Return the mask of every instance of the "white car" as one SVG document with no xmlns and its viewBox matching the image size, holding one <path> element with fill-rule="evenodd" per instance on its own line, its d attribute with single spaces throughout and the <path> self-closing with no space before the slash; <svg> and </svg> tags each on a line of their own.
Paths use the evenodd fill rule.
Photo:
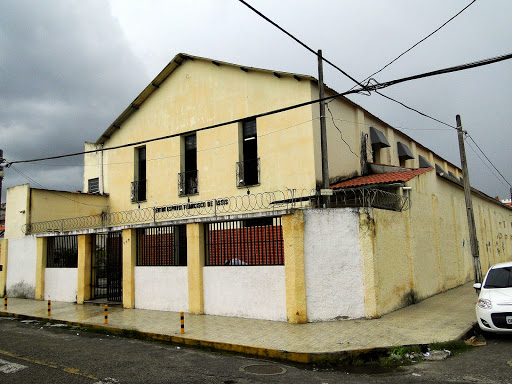
<svg viewBox="0 0 512 384">
<path fill-rule="evenodd" d="M 472 286 L 480 291 L 478 301 L 476 307 L 476 315 L 478 323 L 481 329 L 488 332 L 503 333 L 512 333 L 512 262 L 507 262 L 494 265 L 490 268 L 485 277 L 483 283 L 476 283 Z"/>
</svg>

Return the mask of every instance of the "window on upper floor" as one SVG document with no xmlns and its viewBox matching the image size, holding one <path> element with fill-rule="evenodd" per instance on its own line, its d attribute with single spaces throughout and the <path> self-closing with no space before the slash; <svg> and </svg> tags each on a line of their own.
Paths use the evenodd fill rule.
<svg viewBox="0 0 512 384">
<path fill-rule="evenodd" d="M 240 128 L 242 134 L 238 136 L 242 138 L 239 153 L 240 153 L 239 157 L 240 161 L 236 165 L 236 169 L 237 187 L 245 187 L 260 184 L 259 165 L 257 135 L 257 128 L 256 119 L 252 119 L 243 121 Z"/>
<path fill-rule="evenodd" d="M 146 200 L 146 186 L 147 182 L 146 167 L 146 146 L 135 148 L 134 157 L 134 180 L 131 185 L 131 202 L 140 202 Z"/>
<path fill-rule="evenodd" d="M 178 191 L 180 196 L 195 194 L 199 193 L 198 186 L 197 154 L 197 142 L 196 133 L 191 135 L 183 136 L 182 141 L 181 171 L 178 176 Z"/>
<path fill-rule="evenodd" d="M 99 193 L 99 178 L 93 178 L 88 180 L 88 193 L 94 194 Z"/>
</svg>

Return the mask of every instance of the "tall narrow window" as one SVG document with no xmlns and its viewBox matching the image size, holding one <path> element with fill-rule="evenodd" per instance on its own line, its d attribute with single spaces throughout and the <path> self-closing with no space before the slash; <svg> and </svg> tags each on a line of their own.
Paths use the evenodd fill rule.
<svg viewBox="0 0 512 384">
<path fill-rule="evenodd" d="M 135 158 L 134 181 L 132 184 L 132 202 L 138 202 L 146 200 L 146 147 L 139 147 L 135 149 Z"/>
<path fill-rule="evenodd" d="M 237 170 L 238 186 L 247 186 L 259 184 L 259 161 L 258 156 L 257 133 L 257 127 L 255 118 L 250 120 L 247 120 L 242 123 L 242 133 L 241 160 L 238 164 Z"/>
<path fill-rule="evenodd" d="M 197 159 L 197 142 L 196 135 L 195 134 L 184 137 L 184 153 L 182 167 L 183 172 L 180 173 L 178 179 L 179 195 L 185 195 L 194 194 L 198 193 L 198 182 Z"/>
</svg>

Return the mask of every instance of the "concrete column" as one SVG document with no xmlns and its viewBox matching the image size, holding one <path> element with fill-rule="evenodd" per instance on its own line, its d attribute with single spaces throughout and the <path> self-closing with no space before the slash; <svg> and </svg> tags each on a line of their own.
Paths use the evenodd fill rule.
<svg viewBox="0 0 512 384">
<path fill-rule="evenodd" d="M 304 219 L 302 210 L 299 210 L 290 215 L 286 215 L 282 217 L 282 224 L 284 244 L 285 268 L 286 303 L 287 319 L 289 323 L 307 323 L 307 317 L 306 295 L 305 272 L 304 249 Z"/>
<path fill-rule="evenodd" d="M 40 237 L 36 239 L 36 249 L 37 247 L 36 256 L 36 275 L 35 300 L 44 300 L 45 282 L 45 270 L 47 262 L 47 237 Z"/>
<path fill-rule="evenodd" d="M 192 223 L 187 225 L 186 229 L 187 233 L 187 259 L 188 281 L 188 289 L 189 313 L 198 314 L 204 314 L 203 277 L 203 270 L 205 258 L 204 239 L 204 223 Z"/>
<path fill-rule="evenodd" d="M 359 218 L 360 222 L 360 239 L 359 239 L 363 264 L 363 271 L 365 303 L 365 318 L 374 318 L 379 317 L 379 314 L 377 302 L 377 279 L 375 267 L 375 258 L 374 254 L 375 244 L 375 222 L 372 208 L 360 208 Z"/>
<path fill-rule="evenodd" d="M 136 229 L 125 229 L 122 231 L 123 253 L 123 279 L 122 283 L 123 295 L 123 308 L 135 308 L 135 279 L 134 277 L 136 261 Z"/>
<path fill-rule="evenodd" d="M 77 300 L 77 304 L 83 304 L 84 300 L 89 300 L 91 296 L 91 253 L 92 235 L 87 234 L 85 235 L 78 235 L 78 264 Z"/>
<path fill-rule="evenodd" d="M 0 271 L 0 297 L 4 297 L 6 293 L 7 268 L 8 248 L 8 240 L 4 238 L 1 242 L 0 266 L 1 270 Z"/>
</svg>

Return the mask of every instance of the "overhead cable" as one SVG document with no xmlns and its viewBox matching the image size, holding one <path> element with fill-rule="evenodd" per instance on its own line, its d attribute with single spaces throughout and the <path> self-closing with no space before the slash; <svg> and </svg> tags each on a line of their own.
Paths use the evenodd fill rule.
<svg viewBox="0 0 512 384">
<path fill-rule="evenodd" d="M 268 22 L 290 37 L 299 44 L 318 57 L 318 53 L 311 48 L 303 42 L 294 36 L 262 13 L 251 6 L 243 0 L 239 0 L 239 1 Z M 364 85 L 348 74 L 323 56 L 322 55 L 321 59 L 336 69 L 349 78 L 362 88 L 358 93 L 370 91 L 368 85 Z M 418 113 L 423 116 L 427 117 L 435 121 L 439 121 L 439 120 L 406 105 L 404 103 L 388 97 L 388 99 L 393 101 L 409 109 Z M 381 93 L 377 93 L 381 96 L 385 97 L 385 95 Z M 442 124 L 450 126 L 445 123 Z M 350 89 L 353 90 L 354 86 Z"/>
<path fill-rule="evenodd" d="M 512 53 L 498 57 L 439 70 L 393 80 L 386 82 L 367 85 L 365 89 L 360 88 L 346 91 L 322 98 L 308 101 L 269 111 L 207 126 L 187 131 L 187 133 L 193 133 L 241 122 L 248 119 L 255 119 L 295 109 L 317 103 L 321 101 L 326 101 L 367 90 L 374 91 L 388 87 L 399 83 L 434 76 L 445 73 L 465 70 L 479 66 L 487 65 L 512 58 Z M 92 153 L 102 152 L 139 145 L 171 138 L 181 136 L 182 133 L 167 135 L 111 147 L 79 152 L 68 154 L 28 160 L 21 160 L 6 162 L 6 167 L 19 163 L 25 163 L 69 157 Z M 455 128 L 445 123 L 442 124 Z"/>
<path fill-rule="evenodd" d="M 472 137 L 469 133 L 466 132 L 466 134 L 469 138 L 475 145 L 489 163 L 498 173 L 509 186 L 510 187 L 512 187 L 511 183 L 506 179 L 503 175 L 495 166 L 492 162 Z"/>
<path fill-rule="evenodd" d="M 259 11 L 243 0 L 239 0 L 239 1 L 268 22 L 274 26 L 287 35 L 299 44 L 318 57 L 318 53 L 310 47 L 290 33 Z M 362 88 L 364 89 L 365 87 L 362 83 L 357 80 L 346 72 L 324 57 L 321 59 L 339 71 Z"/>
<path fill-rule="evenodd" d="M 395 62 L 410 51 L 436 33 L 462 13 L 477 1 L 474 0 L 466 6 L 435 30 L 419 41 L 403 52 L 395 58 L 378 70 L 363 80 L 363 82 L 371 78 L 382 71 L 389 66 Z"/>
</svg>

